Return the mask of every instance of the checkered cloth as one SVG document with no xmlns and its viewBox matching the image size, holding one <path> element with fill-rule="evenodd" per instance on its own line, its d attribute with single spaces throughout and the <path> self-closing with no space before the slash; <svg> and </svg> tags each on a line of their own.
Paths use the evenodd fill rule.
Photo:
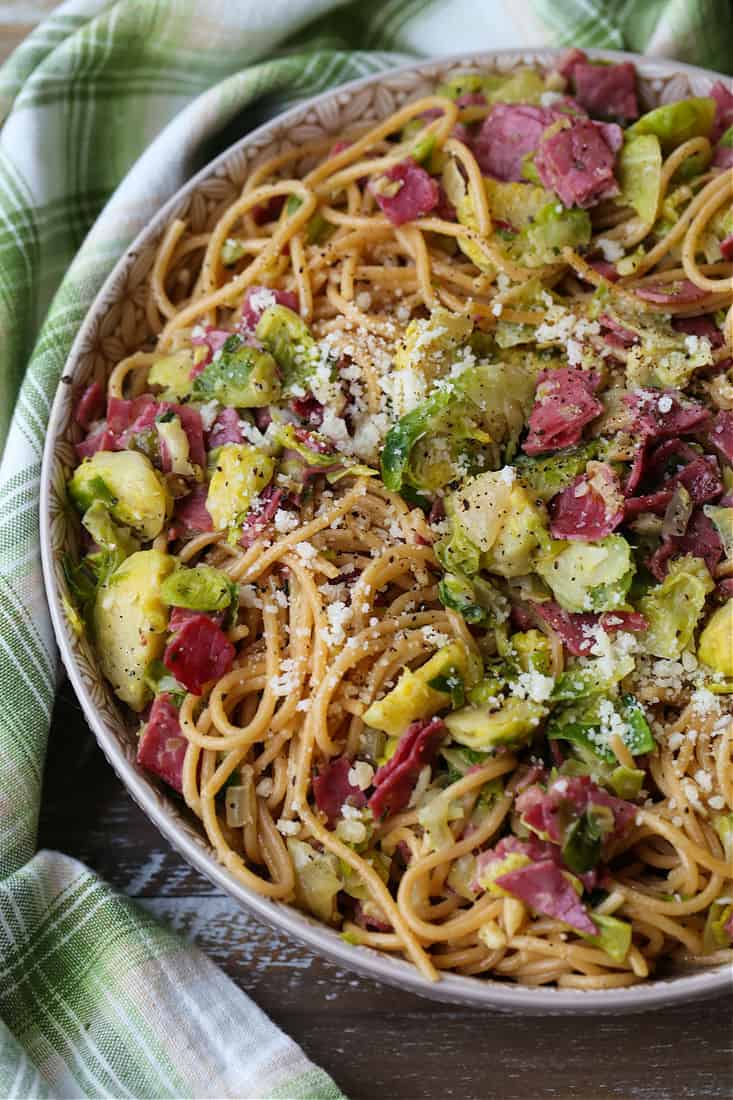
<svg viewBox="0 0 733 1100">
<path fill-rule="evenodd" d="M 0 385 L 0 447 L 7 442 L 0 470 L 0 1095 L 7 1097 L 340 1097 L 339 1089 L 198 951 L 111 890 L 81 864 L 61 854 L 35 851 L 45 749 L 56 681 L 56 657 L 40 574 L 38 517 L 41 456 L 51 401 L 74 335 L 114 261 L 162 202 L 184 182 L 221 130 L 247 107 L 251 125 L 262 121 L 302 98 L 418 55 L 522 45 L 575 44 L 643 50 L 726 71 L 732 65 L 733 18 L 728 0 L 491 0 L 355 0 L 70 0 L 34 31 L 0 71 Z"/>
</svg>

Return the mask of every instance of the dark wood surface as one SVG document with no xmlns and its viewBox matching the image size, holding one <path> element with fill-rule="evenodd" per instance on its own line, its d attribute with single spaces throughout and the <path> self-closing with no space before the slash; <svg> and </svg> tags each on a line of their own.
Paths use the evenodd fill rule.
<svg viewBox="0 0 733 1100">
<path fill-rule="evenodd" d="M 135 898 L 162 921 L 192 939 L 338 1082 L 351 1100 L 519 1100 L 624 1098 L 628 1100 L 698 1100 L 733 1096 L 733 998 L 627 1017 L 567 1018 L 515 1018 L 439 1005 L 361 978 L 315 956 L 305 948 L 262 925 L 183 862 L 131 800 L 99 750 L 68 684 L 58 696 L 51 734 L 39 842 L 80 858 L 118 889 Z"/>
</svg>

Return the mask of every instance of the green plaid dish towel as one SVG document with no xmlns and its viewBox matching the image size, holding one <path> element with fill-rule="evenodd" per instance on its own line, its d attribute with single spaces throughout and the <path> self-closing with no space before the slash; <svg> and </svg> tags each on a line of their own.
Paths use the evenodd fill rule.
<svg viewBox="0 0 733 1100">
<path fill-rule="evenodd" d="M 162 203 L 226 140 L 238 136 L 244 109 L 249 127 L 330 86 L 384 69 L 416 55 L 562 43 L 647 51 L 728 72 L 732 66 L 733 13 L 725 0 L 373 0 L 69 0 L 34 31 L 0 71 L 0 448 L 5 447 L 0 474 L 0 1097 L 176 1097 L 339 1098 L 339 1088 L 194 947 L 160 925 L 128 899 L 116 895 L 89 870 L 68 856 L 35 850 L 45 750 L 57 673 L 57 659 L 41 581 L 38 522 L 41 456 L 52 397 L 75 334 L 104 278 L 124 249 Z"/>
</svg>

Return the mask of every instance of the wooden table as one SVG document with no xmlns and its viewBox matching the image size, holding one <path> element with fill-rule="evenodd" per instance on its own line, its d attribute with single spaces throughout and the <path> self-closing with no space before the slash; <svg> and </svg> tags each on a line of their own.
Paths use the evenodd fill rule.
<svg viewBox="0 0 733 1100">
<path fill-rule="evenodd" d="M 733 998 L 635 1016 L 587 1018 L 512 1018 L 436 1004 L 348 973 L 258 922 L 189 867 L 170 847 L 125 792 L 97 746 L 68 684 L 58 696 L 52 727 L 39 844 L 77 856 L 118 889 L 135 898 L 161 920 L 192 939 L 337 1081 L 352 1100 L 494 1100 L 542 1100 L 548 1098 L 595 1100 L 610 1097 L 638 1100 L 696 1100 L 731 1096 L 733 1080 Z"/>
<path fill-rule="evenodd" d="M 256 921 L 181 860 L 127 795 L 95 743 L 68 684 L 59 694 L 52 727 L 39 844 L 77 856 L 122 892 L 132 896 L 164 922 L 192 939 L 338 1082 L 352 1100 L 491 1100 L 541 1100 L 545 1098 L 596 1100 L 614 1096 L 626 1100 L 697 1100 L 730 1096 L 733 1079 L 733 998 L 635 1017 L 520 1019 L 441 1006 L 355 976 L 329 963 Z M 53 0 L 0 5 L 0 63 Z"/>
<path fill-rule="evenodd" d="M 20 43 L 39 21 L 47 15 L 54 7 L 58 6 L 59 0 L 6 0 L 0 3 L 0 65 L 16 46 Z"/>
</svg>

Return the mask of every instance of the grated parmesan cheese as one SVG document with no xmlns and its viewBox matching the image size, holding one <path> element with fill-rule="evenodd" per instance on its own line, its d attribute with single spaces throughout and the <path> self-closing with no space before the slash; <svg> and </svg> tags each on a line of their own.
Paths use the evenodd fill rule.
<svg viewBox="0 0 733 1100">
<path fill-rule="evenodd" d="M 211 430 L 219 412 L 219 402 L 213 399 L 204 404 L 198 406 L 203 429 L 207 432 Z"/>
<path fill-rule="evenodd" d="M 276 296 L 272 290 L 263 286 L 252 291 L 249 296 L 249 305 L 254 312 L 260 313 L 277 304 Z"/>
<path fill-rule="evenodd" d="M 356 761 L 349 770 L 347 777 L 350 784 L 357 787 L 361 790 L 367 790 L 372 782 L 375 772 L 373 767 L 364 761 Z"/>
<path fill-rule="evenodd" d="M 596 239 L 595 244 L 599 247 L 606 262 L 614 263 L 623 258 L 625 251 L 623 247 L 619 242 L 609 238 L 600 237 Z"/>
<path fill-rule="evenodd" d="M 344 601 L 338 600 L 326 606 L 326 614 L 329 626 L 321 630 L 321 635 L 326 644 L 332 648 L 341 645 L 345 638 L 345 627 L 352 615 L 352 610 Z"/>
<path fill-rule="evenodd" d="M 284 509 L 278 509 L 274 517 L 274 528 L 280 533 L 284 534 L 294 530 L 299 526 L 300 521 L 298 517 L 294 512 L 290 512 Z"/>
<path fill-rule="evenodd" d="M 425 625 L 421 631 L 423 636 L 428 643 L 434 645 L 439 648 L 448 644 L 450 639 L 445 633 L 437 631 L 432 625 Z"/>
<path fill-rule="evenodd" d="M 511 688 L 511 694 L 520 699 L 528 699 L 540 703 L 546 701 L 552 693 L 555 683 L 554 677 L 546 676 L 535 670 L 521 673 Z"/>
<path fill-rule="evenodd" d="M 690 702 L 695 712 L 701 716 L 716 715 L 720 713 L 720 703 L 717 697 L 708 689 L 703 687 L 694 691 L 691 696 Z"/>
<path fill-rule="evenodd" d="M 310 543 L 306 541 L 302 541 L 295 544 L 295 550 L 304 562 L 309 563 L 317 556 L 318 552 L 316 548 Z"/>
</svg>

